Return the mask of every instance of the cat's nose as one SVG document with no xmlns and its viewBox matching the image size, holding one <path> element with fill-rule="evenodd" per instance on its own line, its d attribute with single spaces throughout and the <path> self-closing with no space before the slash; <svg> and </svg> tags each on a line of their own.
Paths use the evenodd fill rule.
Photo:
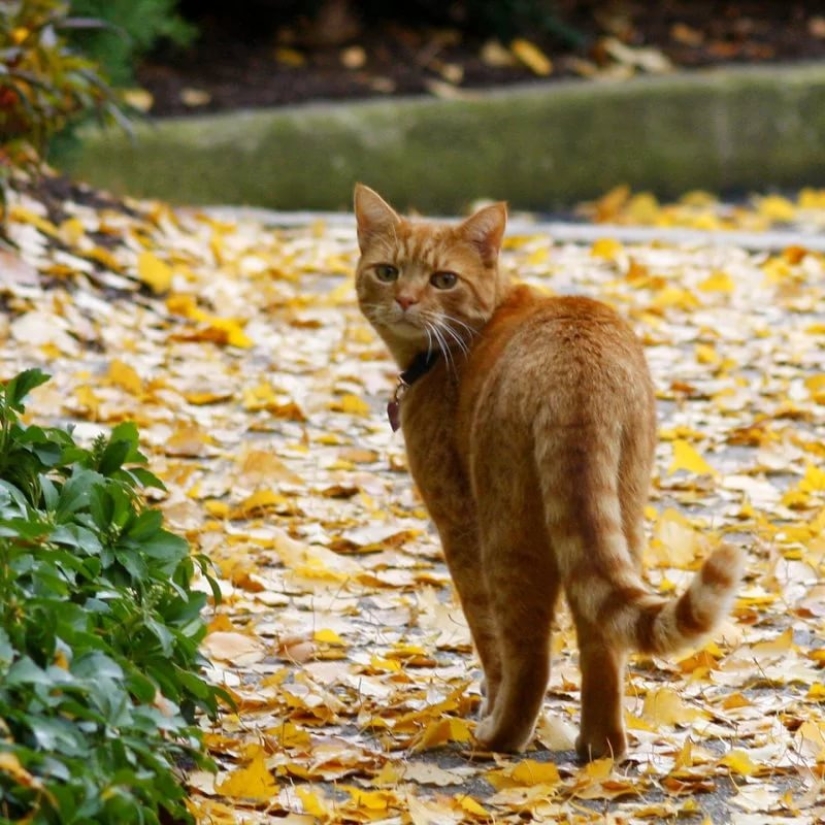
<svg viewBox="0 0 825 825">
<path fill-rule="evenodd" d="M 417 303 L 419 301 L 416 297 L 409 295 L 397 295 L 395 298 L 396 303 L 405 311 L 409 309 L 409 307 Z"/>
</svg>

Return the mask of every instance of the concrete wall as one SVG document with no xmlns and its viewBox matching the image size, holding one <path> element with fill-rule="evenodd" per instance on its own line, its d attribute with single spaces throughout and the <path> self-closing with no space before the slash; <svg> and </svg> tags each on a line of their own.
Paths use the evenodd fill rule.
<svg viewBox="0 0 825 825">
<path fill-rule="evenodd" d="M 752 190 L 825 184 L 825 64 L 702 71 L 621 82 L 568 81 L 480 93 L 467 100 L 391 99 L 350 104 L 327 104 L 153 121 L 138 126 L 136 143 L 119 133 L 86 132 L 79 152 L 62 166 L 72 175 L 120 193 L 159 197 L 180 203 L 233 203 L 287 210 L 334 210 L 349 207 L 353 182 L 359 179 L 376 187 L 399 208 L 414 207 L 430 212 L 455 213 L 478 196 L 508 199 L 515 208 L 546 210 L 600 194 L 620 182 L 668 197 L 694 188 Z"/>
</svg>

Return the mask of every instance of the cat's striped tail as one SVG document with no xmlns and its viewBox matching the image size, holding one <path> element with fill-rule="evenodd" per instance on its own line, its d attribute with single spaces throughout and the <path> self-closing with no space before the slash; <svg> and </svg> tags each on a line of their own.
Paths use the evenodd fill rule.
<svg viewBox="0 0 825 825">
<path fill-rule="evenodd" d="M 590 598 L 577 599 L 589 606 L 590 620 L 598 625 L 604 634 L 616 640 L 623 648 L 651 654 L 664 655 L 697 643 L 713 631 L 730 612 L 743 573 L 745 560 L 743 550 L 723 543 L 711 553 L 684 593 L 675 598 L 668 599 L 652 593 L 635 574 L 621 576 L 622 582 L 591 581 Z M 586 582 L 580 582 L 567 594 L 576 599 L 575 591 Z M 592 598 L 600 591 L 601 598 Z"/>
<path fill-rule="evenodd" d="M 713 631 L 730 612 L 743 574 L 745 560 L 743 551 L 733 546 L 724 544 L 714 550 L 697 573 L 686 591 L 679 597 L 639 610 L 635 622 L 631 620 L 629 641 L 632 647 L 641 652 L 656 654 L 669 653 L 699 641 Z"/>
</svg>

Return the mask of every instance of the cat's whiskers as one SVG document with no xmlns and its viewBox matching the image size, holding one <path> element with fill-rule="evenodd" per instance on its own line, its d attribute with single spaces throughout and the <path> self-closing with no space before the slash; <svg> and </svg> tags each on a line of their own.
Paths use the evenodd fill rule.
<svg viewBox="0 0 825 825">
<path fill-rule="evenodd" d="M 429 359 L 433 352 L 433 336 L 429 326 L 425 324 L 425 330 L 427 334 L 428 340 L 427 358 Z"/>
<path fill-rule="evenodd" d="M 457 348 L 462 354 L 466 358 L 469 353 L 469 342 L 463 333 L 463 328 L 467 330 L 471 336 L 475 334 L 471 327 L 458 319 L 440 312 L 429 311 L 425 315 L 426 324 L 438 331 L 438 338 L 439 344 L 454 372 L 456 371 L 453 349 Z M 459 325 L 455 329 L 453 324 Z"/>
<path fill-rule="evenodd" d="M 469 352 L 468 342 L 447 322 L 442 322 L 439 327 L 450 336 L 450 338 L 454 340 L 457 346 L 466 357 Z"/>
</svg>

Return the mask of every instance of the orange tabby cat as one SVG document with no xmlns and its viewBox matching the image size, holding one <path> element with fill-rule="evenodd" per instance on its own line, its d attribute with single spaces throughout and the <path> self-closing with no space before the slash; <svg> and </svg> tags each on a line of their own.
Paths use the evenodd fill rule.
<svg viewBox="0 0 825 825">
<path fill-rule="evenodd" d="M 728 612 L 743 569 L 742 552 L 726 545 L 713 551 L 683 596 L 669 601 L 651 593 L 642 580 L 643 520 L 656 442 L 654 392 L 641 345 L 627 324 L 608 306 L 584 297 L 544 297 L 526 285 L 513 284 L 497 267 L 506 220 L 505 204 L 488 205 L 457 226 L 420 224 L 402 218 L 372 190 L 359 184 L 354 191 L 360 255 L 357 271 L 358 304 L 404 372 L 389 411 L 402 424 L 410 468 L 436 526 L 483 667 L 486 691 L 476 738 L 493 751 L 518 751 L 529 745 L 549 680 L 551 625 L 560 590 L 564 589 L 576 625 L 582 675 L 582 721 L 576 749 L 581 758 L 620 757 L 627 747 L 622 715 L 623 674 L 627 650 L 665 654 L 708 634 Z"/>
</svg>

